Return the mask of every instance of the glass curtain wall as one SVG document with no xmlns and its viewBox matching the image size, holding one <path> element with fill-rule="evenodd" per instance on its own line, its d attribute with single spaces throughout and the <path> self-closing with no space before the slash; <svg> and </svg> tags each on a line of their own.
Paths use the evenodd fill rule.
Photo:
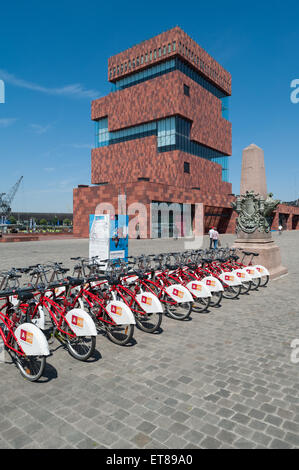
<svg viewBox="0 0 299 470">
<path fill-rule="evenodd" d="M 152 135 L 157 135 L 157 151 L 161 153 L 175 150 L 179 150 L 218 163 L 222 166 L 222 175 L 223 181 L 229 181 L 229 158 L 220 152 L 203 145 L 190 139 L 191 129 L 192 122 L 178 116 L 171 117 L 112 132 L 108 132 L 108 118 L 104 118 L 96 122 L 96 147 L 101 147 L 127 141 L 146 137 Z"/>
</svg>

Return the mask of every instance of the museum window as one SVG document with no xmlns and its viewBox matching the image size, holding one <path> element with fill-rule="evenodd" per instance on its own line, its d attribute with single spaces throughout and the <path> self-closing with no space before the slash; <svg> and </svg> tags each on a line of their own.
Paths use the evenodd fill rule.
<svg viewBox="0 0 299 470">
<path fill-rule="evenodd" d="M 105 146 L 109 144 L 109 140 L 108 121 L 108 116 L 97 121 L 96 122 L 96 147 L 100 147 Z"/>
<path fill-rule="evenodd" d="M 185 84 L 184 85 L 184 94 L 189 97 L 190 97 L 190 87 Z"/>
<path fill-rule="evenodd" d="M 190 174 L 190 163 L 188 162 L 184 162 L 184 173 Z"/>
</svg>

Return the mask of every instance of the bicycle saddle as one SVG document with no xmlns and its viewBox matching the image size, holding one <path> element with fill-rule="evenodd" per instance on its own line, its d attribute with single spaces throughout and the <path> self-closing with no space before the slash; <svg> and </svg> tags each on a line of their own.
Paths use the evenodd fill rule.
<svg viewBox="0 0 299 470">
<path fill-rule="evenodd" d="M 227 258 L 217 258 L 216 261 L 218 261 L 222 263 L 225 263 L 227 260 Z"/>
<path fill-rule="evenodd" d="M 93 282 L 102 280 L 106 280 L 106 277 L 104 276 L 95 275 L 90 277 L 89 277 L 85 280 L 88 282 Z"/>
<path fill-rule="evenodd" d="M 257 257 L 260 255 L 258 253 L 248 252 L 243 251 L 243 253 L 247 256 L 252 256 Z"/>
<path fill-rule="evenodd" d="M 8 290 L 0 291 L 0 298 L 8 297 L 14 295 L 18 294 L 17 293 L 17 289 L 12 289 Z"/>
<path fill-rule="evenodd" d="M 84 283 L 84 279 L 79 278 L 75 278 L 68 276 L 67 279 L 70 285 L 70 286 L 75 287 L 73 286 L 78 286 Z"/>
<path fill-rule="evenodd" d="M 32 292 L 30 292 L 19 290 L 18 293 L 18 298 L 21 302 L 30 300 L 34 298 L 34 296 Z"/>
<path fill-rule="evenodd" d="M 69 285 L 68 284 L 68 282 L 64 280 L 62 281 L 51 282 L 48 286 L 48 288 L 53 289 L 53 288 L 57 288 L 65 286 Z"/>
</svg>

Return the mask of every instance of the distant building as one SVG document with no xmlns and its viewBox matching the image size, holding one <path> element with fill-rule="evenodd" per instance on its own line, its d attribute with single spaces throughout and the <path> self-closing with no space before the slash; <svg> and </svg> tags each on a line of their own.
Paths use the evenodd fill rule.
<svg viewBox="0 0 299 470">
<path fill-rule="evenodd" d="M 45 213 L 23 212 L 12 212 L 11 215 L 14 216 L 17 221 L 24 222 L 29 222 L 31 218 L 32 219 L 36 221 L 40 221 L 41 219 L 45 219 L 49 222 L 53 222 L 52 221 L 57 219 L 58 220 L 61 225 L 63 221 L 63 220 L 68 219 L 71 221 L 73 220 L 73 214 L 71 213 Z"/>
</svg>

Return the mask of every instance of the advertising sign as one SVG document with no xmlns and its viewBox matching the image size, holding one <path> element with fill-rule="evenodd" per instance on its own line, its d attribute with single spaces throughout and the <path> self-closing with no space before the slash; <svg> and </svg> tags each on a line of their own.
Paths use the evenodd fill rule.
<svg viewBox="0 0 299 470">
<path fill-rule="evenodd" d="M 102 214 L 100 215 L 90 215 L 89 222 L 89 257 L 97 256 L 101 259 L 109 259 L 109 254 L 110 216 L 107 214 Z"/>
<path fill-rule="evenodd" d="M 128 255 L 128 221 L 129 217 L 126 215 L 121 215 L 111 216 L 108 214 L 102 214 L 98 215 L 90 215 L 89 222 L 89 232 L 90 236 L 89 245 L 89 257 L 98 256 L 100 260 L 107 259 L 112 259 L 121 258 L 127 261 Z"/>
</svg>

